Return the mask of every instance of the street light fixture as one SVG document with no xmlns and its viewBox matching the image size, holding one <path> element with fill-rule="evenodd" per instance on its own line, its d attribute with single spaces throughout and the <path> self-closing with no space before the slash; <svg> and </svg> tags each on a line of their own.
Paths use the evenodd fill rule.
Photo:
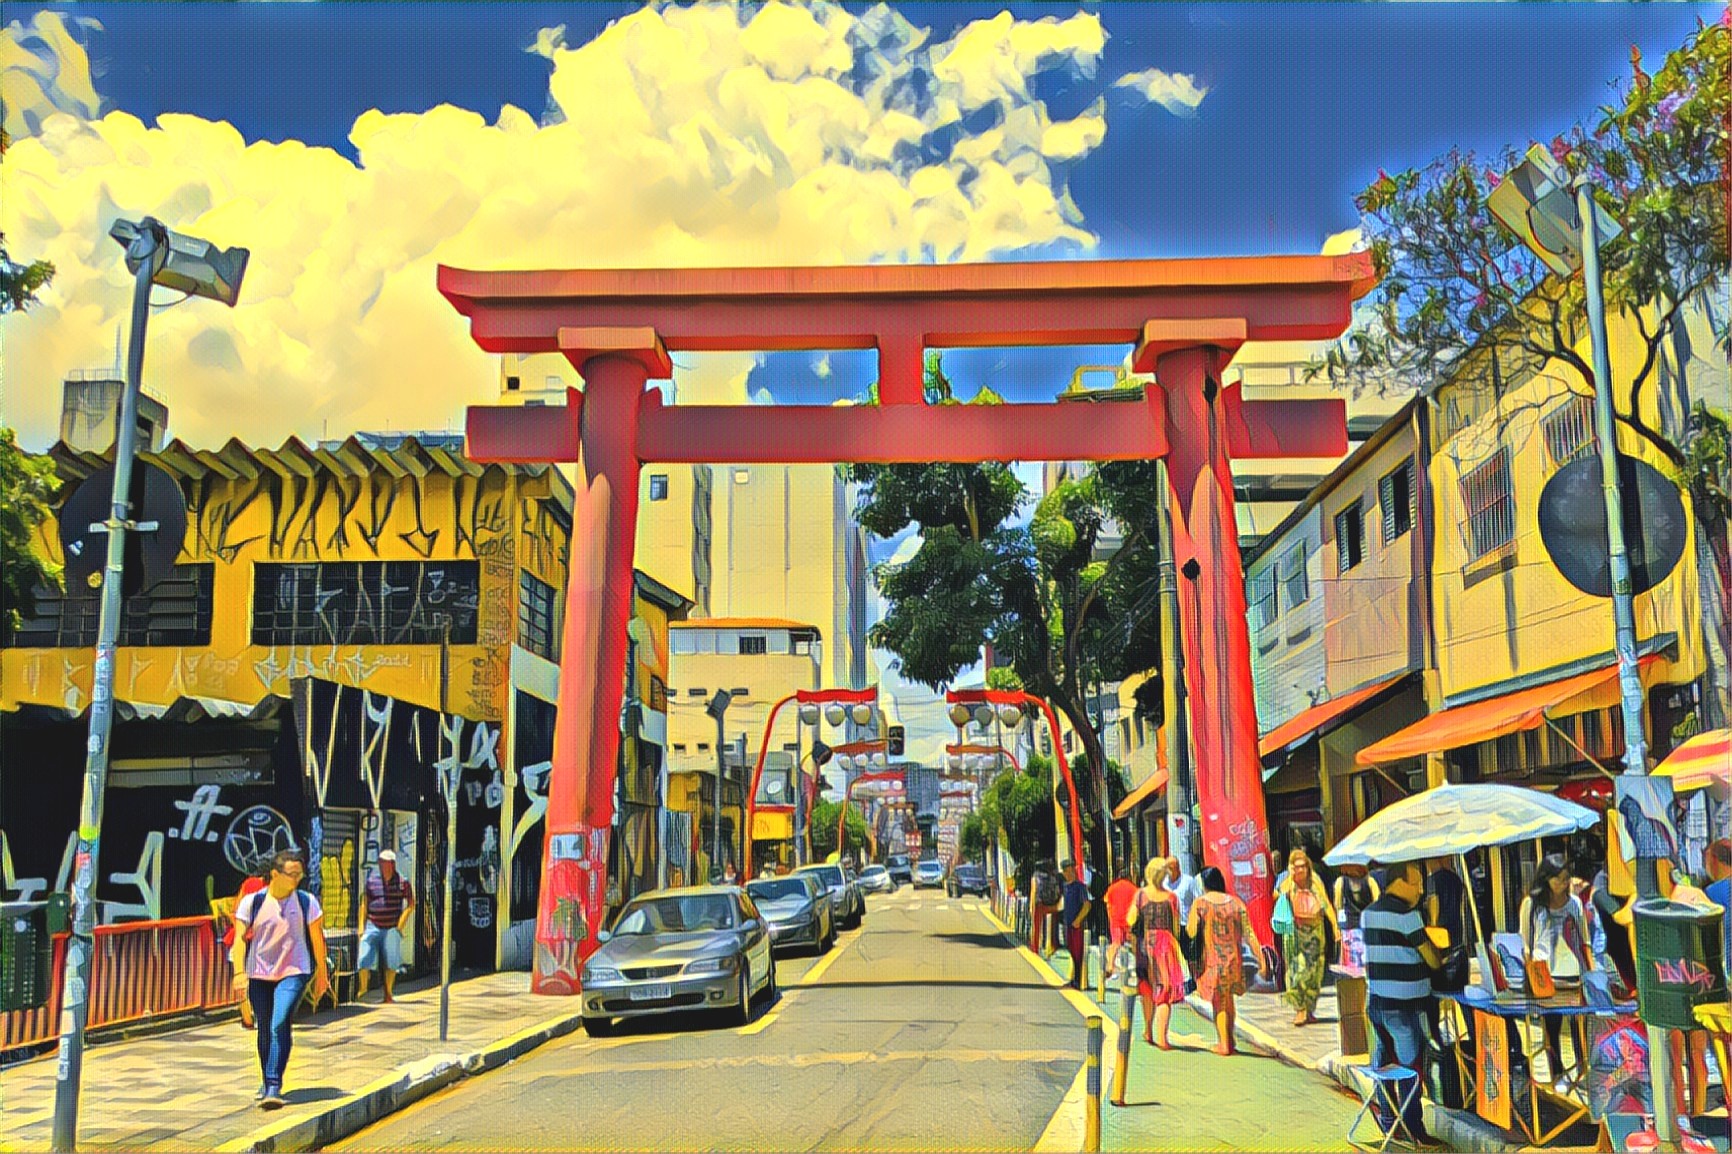
<svg viewBox="0 0 1732 1154">
<path fill-rule="evenodd" d="M 847 719 L 848 713 L 844 706 L 837 704 L 830 704 L 825 708 L 824 713 L 825 720 L 833 727 L 841 727 Z"/>
<path fill-rule="evenodd" d="M 706 705 L 706 711 L 716 722 L 716 784 L 714 797 L 712 843 L 710 868 L 712 873 L 719 879 L 721 874 L 722 837 L 721 833 L 723 800 L 723 788 L 725 777 L 725 714 L 734 695 L 728 690 L 719 688 Z"/>
<path fill-rule="evenodd" d="M 125 266 L 134 277 L 130 340 L 117 429 L 110 517 L 103 525 L 108 535 L 91 695 L 90 723 L 75 872 L 72 882 L 73 922 L 63 961 L 63 1008 L 51 1142 L 57 1152 L 75 1149 L 96 911 L 95 888 L 99 872 L 99 850 L 112 727 L 114 670 L 122 607 L 126 535 L 129 530 L 148 531 L 155 526 L 133 522 L 130 496 L 134 461 L 137 450 L 137 412 L 152 284 L 157 284 L 234 306 L 249 256 L 246 249 L 217 250 L 207 242 L 172 232 L 152 216 L 136 222 L 117 221 L 109 234 L 126 248 Z"/>
<path fill-rule="evenodd" d="M 851 707 L 850 715 L 855 724 L 866 727 L 872 720 L 874 715 L 874 708 L 869 704 L 860 703 Z"/>
</svg>

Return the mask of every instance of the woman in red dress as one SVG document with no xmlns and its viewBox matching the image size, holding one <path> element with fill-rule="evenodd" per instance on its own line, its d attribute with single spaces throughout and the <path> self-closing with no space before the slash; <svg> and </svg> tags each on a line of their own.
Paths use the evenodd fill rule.
<svg viewBox="0 0 1732 1154">
<path fill-rule="evenodd" d="M 1177 897 L 1163 885 L 1168 867 L 1167 859 L 1158 857 L 1149 861 L 1144 874 L 1145 886 L 1137 893 L 1127 917 L 1127 924 L 1134 932 L 1138 986 L 1144 1014 L 1144 1040 L 1164 1050 L 1170 1050 L 1169 1027 L 1172 1006 L 1183 1001 L 1186 995 L 1187 974 L 1178 943 L 1180 919 Z"/>
</svg>

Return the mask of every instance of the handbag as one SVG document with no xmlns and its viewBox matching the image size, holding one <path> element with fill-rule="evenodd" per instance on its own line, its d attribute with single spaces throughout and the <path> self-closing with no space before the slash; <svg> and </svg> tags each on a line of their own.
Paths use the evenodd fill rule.
<svg viewBox="0 0 1732 1154">
<path fill-rule="evenodd" d="M 1443 994 L 1461 993 L 1469 985 L 1471 978 L 1471 959 L 1467 946 L 1462 944 L 1453 947 L 1445 953 L 1441 966 L 1432 983 L 1434 991 Z"/>
<path fill-rule="evenodd" d="M 1284 892 L 1278 897 L 1272 912 L 1270 925 L 1272 932 L 1278 935 L 1284 935 L 1292 933 L 1295 927 L 1294 912 L 1289 895 Z"/>
</svg>

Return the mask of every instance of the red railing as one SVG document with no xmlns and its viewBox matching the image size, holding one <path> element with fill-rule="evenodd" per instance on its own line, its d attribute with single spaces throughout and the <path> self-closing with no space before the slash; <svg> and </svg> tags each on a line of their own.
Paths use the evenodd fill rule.
<svg viewBox="0 0 1732 1154">
<path fill-rule="evenodd" d="M 232 987 L 230 962 L 215 933 L 214 920 L 208 916 L 101 926 L 95 929 L 88 1030 L 233 1005 L 240 999 Z M 37 1009 L 0 1014 L 0 1050 L 32 1046 L 55 1038 L 59 1030 L 62 967 L 67 936 L 60 933 L 53 941 L 53 987 L 47 1004 Z"/>
</svg>

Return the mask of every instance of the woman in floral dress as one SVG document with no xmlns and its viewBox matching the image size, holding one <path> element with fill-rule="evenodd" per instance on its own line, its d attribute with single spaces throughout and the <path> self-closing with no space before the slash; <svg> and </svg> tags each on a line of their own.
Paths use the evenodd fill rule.
<svg viewBox="0 0 1732 1154">
<path fill-rule="evenodd" d="M 1277 891 L 1277 898 L 1286 895 L 1292 910 L 1293 930 L 1283 936 L 1283 951 L 1286 958 L 1287 1000 L 1295 1009 L 1294 1026 L 1301 1026 L 1315 1021 L 1315 1007 L 1322 989 L 1329 927 L 1335 918 L 1333 908 L 1305 850 L 1295 848 L 1289 858 L 1287 876 Z"/>
<path fill-rule="evenodd" d="M 1258 970 L 1261 977 L 1268 978 L 1268 965 L 1257 946 L 1247 907 L 1239 898 L 1227 892 L 1223 875 L 1217 867 L 1209 866 L 1201 874 L 1204 892 L 1193 904 L 1186 931 L 1194 937 L 1202 933 L 1203 972 L 1198 976 L 1197 992 L 1210 1002 L 1219 1040 L 1213 1050 L 1224 1056 L 1234 1054 L 1234 1031 L 1236 1015 L 1236 997 L 1246 991 L 1242 959 L 1243 950 L 1249 943 L 1258 958 Z"/>
<path fill-rule="evenodd" d="M 1132 929 L 1136 946 L 1136 969 L 1145 1025 L 1144 1040 L 1164 1050 L 1170 1050 L 1169 1029 L 1172 1006 L 1183 1001 L 1186 995 L 1187 975 L 1177 939 L 1180 923 L 1177 897 L 1164 884 L 1168 868 L 1167 859 L 1156 857 L 1149 862 L 1144 873 L 1145 884 L 1135 897 L 1127 917 L 1127 925 Z"/>
</svg>

